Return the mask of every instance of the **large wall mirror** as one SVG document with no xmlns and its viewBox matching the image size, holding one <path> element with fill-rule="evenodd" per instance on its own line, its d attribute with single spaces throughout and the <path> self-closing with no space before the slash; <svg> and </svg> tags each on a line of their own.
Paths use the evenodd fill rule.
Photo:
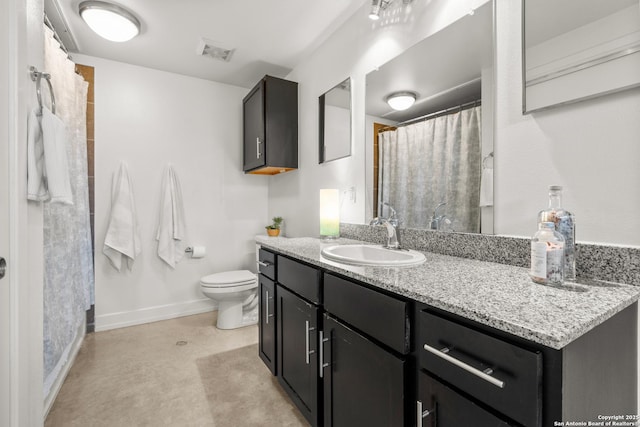
<svg viewBox="0 0 640 427">
<path fill-rule="evenodd" d="M 524 75 L 523 112 L 530 112 L 623 90 L 640 85 L 640 5 L 638 0 L 523 0 L 523 64 Z"/>
<path fill-rule="evenodd" d="M 319 163 L 322 163 L 346 157 L 351 156 L 351 82 L 349 77 L 323 94 L 319 98 Z"/>
<path fill-rule="evenodd" d="M 366 76 L 366 131 L 367 169 L 368 217 L 389 216 L 388 204 L 395 209 L 403 227 L 449 231 L 493 234 L 493 45 L 493 1 L 487 3 L 412 47 Z M 410 107 L 394 105 L 394 94 L 404 95 L 409 105 L 414 97 L 415 101 Z"/>
</svg>

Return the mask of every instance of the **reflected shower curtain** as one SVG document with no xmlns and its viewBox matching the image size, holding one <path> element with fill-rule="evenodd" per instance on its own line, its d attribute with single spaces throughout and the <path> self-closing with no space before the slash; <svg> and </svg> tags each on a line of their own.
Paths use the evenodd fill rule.
<svg viewBox="0 0 640 427">
<path fill-rule="evenodd" d="M 478 106 L 410 125 L 400 127 L 393 131 L 382 132 L 379 136 L 379 202 L 387 202 L 396 209 L 404 227 L 411 228 L 430 228 L 430 221 L 437 204 L 446 203 L 437 213 L 445 215 L 452 223 L 444 229 L 462 232 L 480 232 L 480 216 L 479 199 L 481 168 L 481 144 L 480 139 L 481 107 Z"/>
<path fill-rule="evenodd" d="M 86 311 L 93 302 L 94 277 L 89 208 L 86 139 L 86 105 L 88 85 L 83 78 L 75 73 L 75 65 L 60 48 L 58 42 L 54 40 L 52 31 L 45 26 L 45 50 L 44 71 L 50 74 L 56 102 L 56 115 L 66 124 L 68 141 L 67 153 L 73 199 L 73 205 L 43 203 L 44 219 L 44 365 L 44 397 L 48 396 L 52 386 L 66 363 L 73 343 L 86 321 Z M 43 102 L 49 99 L 43 87 Z"/>
</svg>

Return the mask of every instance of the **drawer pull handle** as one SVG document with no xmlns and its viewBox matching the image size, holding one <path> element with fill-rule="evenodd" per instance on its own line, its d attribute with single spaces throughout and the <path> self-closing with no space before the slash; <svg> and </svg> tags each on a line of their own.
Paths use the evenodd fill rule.
<svg viewBox="0 0 640 427">
<path fill-rule="evenodd" d="M 434 413 L 435 413 L 435 409 L 427 410 L 423 410 L 423 405 L 422 401 L 418 400 L 416 402 L 416 427 L 420 427 L 424 426 L 422 420 L 428 416 Z"/>
<path fill-rule="evenodd" d="M 258 261 L 258 264 L 261 266 L 265 267 L 269 267 L 274 264 L 271 264 L 273 263 L 263 261 L 259 260 L 261 261 Z"/>
<path fill-rule="evenodd" d="M 311 331 L 315 330 L 315 327 L 310 327 L 309 325 L 309 321 L 305 321 L 305 358 L 306 364 L 310 364 L 310 355 L 316 352 L 314 351 L 316 350 L 310 350 L 310 341 L 309 336 Z"/>
<path fill-rule="evenodd" d="M 323 331 L 319 331 L 319 374 L 320 378 L 324 378 L 323 377 L 324 368 L 329 366 L 329 363 L 325 363 L 324 360 L 324 343 L 328 342 L 329 340 L 328 338 L 324 338 L 324 333 Z"/>
<path fill-rule="evenodd" d="M 444 348 L 440 350 L 432 347 L 427 344 L 424 344 L 424 349 L 429 352 L 451 363 L 476 376 L 500 388 L 504 388 L 505 384 L 504 381 L 499 380 L 491 376 L 493 370 L 489 369 L 490 372 L 484 372 L 469 365 L 447 354 L 449 352 L 449 348 Z"/>
<path fill-rule="evenodd" d="M 265 290 L 266 297 L 265 300 L 265 322 L 268 326 L 269 322 L 269 318 L 274 316 L 274 315 L 269 313 L 269 300 L 273 298 L 269 296 L 269 291 L 267 290 Z"/>
</svg>

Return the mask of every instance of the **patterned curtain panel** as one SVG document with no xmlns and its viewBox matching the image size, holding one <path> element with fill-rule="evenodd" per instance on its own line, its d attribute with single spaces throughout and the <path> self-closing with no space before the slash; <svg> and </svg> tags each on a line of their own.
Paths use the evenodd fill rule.
<svg viewBox="0 0 640 427">
<path fill-rule="evenodd" d="M 86 108 L 88 84 L 75 71 L 75 65 L 60 48 L 58 43 L 54 40 L 52 31 L 45 27 L 45 49 L 44 71 L 50 74 L 56 102 L 56 114 L 67 127 L 67 156 L 74 205 L 44 203 L 44 392 L 45 399 L 67 360 L 70 349 L 79 329 L 86 321 L 86 311 L 93 302 L 94 277 L 89 208 L 86 139 Z M 43 85 L 43 102 L 48 101 L 47 86 Z"/>
<path fill-rule="evenodd" d="M 439 223 L 441 230 L 464 232 L 480 232 L 480 210 L 479 205 L 481 166 L 481 107 L 478 106 L 381 133 L 379 141 L 379 202 L 388 202 L 397 212 L 405 228 L 431 228 L 431 221 L 435 208 L 442 203 L 447 203 L 438 210 L 438 216 L 445 215 Z"/>
</svg>

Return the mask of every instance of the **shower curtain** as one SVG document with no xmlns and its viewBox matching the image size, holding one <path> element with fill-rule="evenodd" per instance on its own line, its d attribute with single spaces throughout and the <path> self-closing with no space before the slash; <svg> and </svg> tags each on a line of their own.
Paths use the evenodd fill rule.
<svg viewBox="0 0 640 427">
<path fill-rule="evenodd" d="M 89 210 L 86 140 L 86 106 L 88 85 L 83 78 L 75 73 L 75 65 L 60 48 L 50 29 L 45 26 L 44 71 L 51 74 L 51 81 L 56 102 L 56 115 L 66 124 L 68 141 L 67 153 L 73 199 L 73 205 L 44 203 L 44 332 L 44 397 L 48 396 L 52 386 L 67 362 L 70 350 L 86 320 L 86 311 L 93 302 L 94 276 Z M 48 99 L 46 91 L 43 96 L 43 102 Z"/>
<path fill-rule="evenodd" d="M 481 107 L 477 106 L 454 113 L 401 127 L 391 131 L 382 132 L 379 136 L 379 202 L 387 202 L 397 211 L 404 227 L 411 228 L 430 228 L 430 221 L 437 204 L 446 203 L 437 213 L 445 215 L 452 223 L 444 229 L 462 232 L 480 232 L 480 217 L 479 198 L 481 170 L 481 144 L 480 139 Z"/>
</svg>

